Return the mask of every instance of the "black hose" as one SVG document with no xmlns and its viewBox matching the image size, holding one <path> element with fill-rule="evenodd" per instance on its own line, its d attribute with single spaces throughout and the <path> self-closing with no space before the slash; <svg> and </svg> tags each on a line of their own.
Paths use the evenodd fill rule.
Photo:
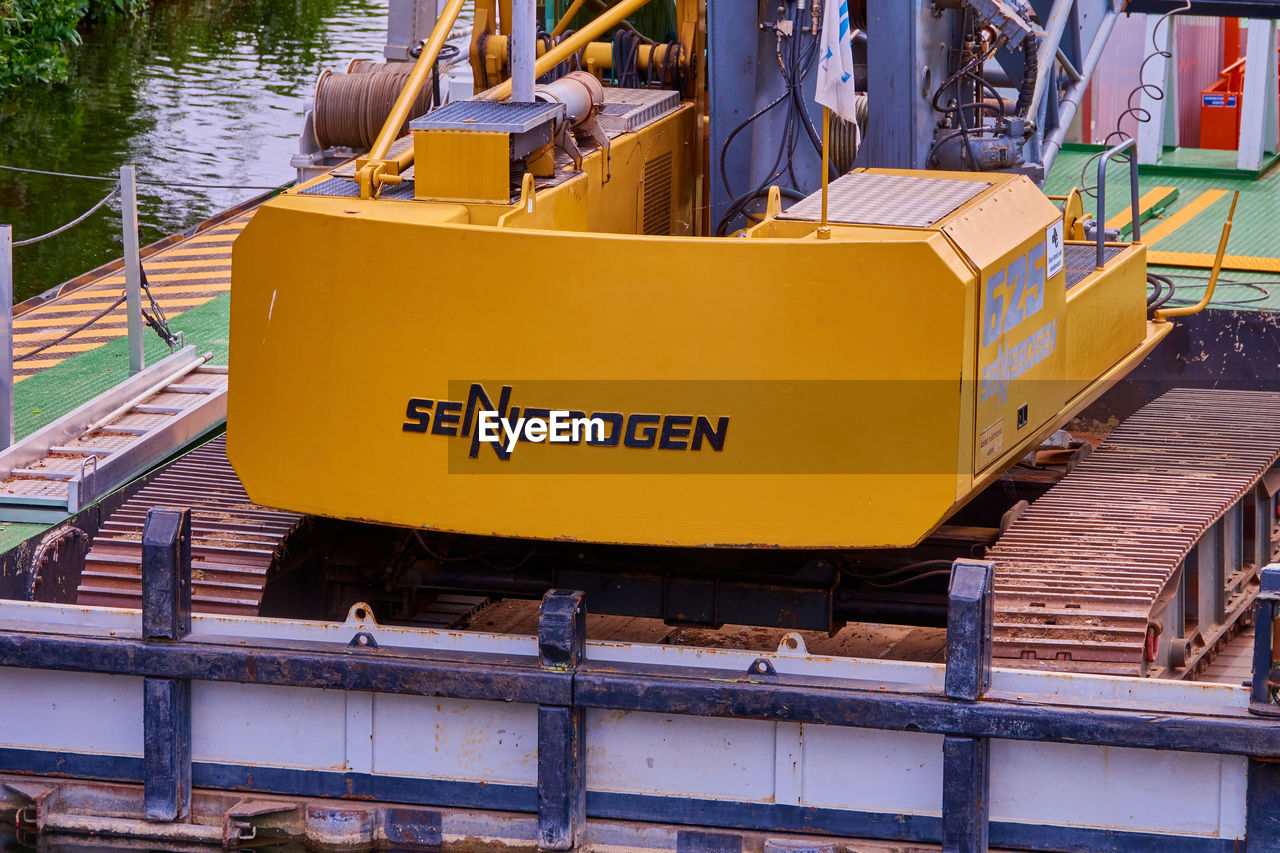
<svg viewBox="0 0 1280 853">
<path fill-rule="evenodd" d="M 767 193 L 768 187 L 786 175 L 794 186 L 800 183 L 794 167 L 796 148 L 802 133 L 808 137 L 816 152 L 821 153 L 821 138 L 808 115 L 807 102 L 803 95 L 802 86 L 818 55 L 821 41 L 821 21 L 813 18 L 812 9 L 808 11 L 810 24 L 817 24 L 817 36 L 811 34 L 797 5 L 791 17 L 793 36 L 789 37 L 783 54 L 778 57 L 779 72 L 783 79 L 784 90 L 778 97 L 746 119 L 730 132 L 719 152 L 719 163 L 723 186 L 733 199 L 714 231 L 720 237 L 728 233 L 735 219 L 743 215 L 752 201 Z M 784 101 L 787 105 L 787 113 L 781 133 L 776 136 L 778 148 L 775 160 L 760 182 L 752 189 L 740 195 L 736 194 L 730 185 L 727 170 L 727 152 L 731 143 L 742 130 Z"/>
<path fill-rule="evenodd" d="M 1169 276 L 1148 272 L 1147 281 L 1153 286 L 1153 291 L 1149 296 L 1147 302 L 1148 311 L 1154 312 L 1165 306 L 1175 295 L 1176 287 Z"/>
<path fill-rule="evenodd" d="M 1022 47 L 1024 58 L 1024 68 L 1015 113 L 1019 117 L 1025 117 L 1029 110 L 1037 81 L 1038 73 L 1038 39 L 1033 33 L 1023 38 Z"/>
</svg>

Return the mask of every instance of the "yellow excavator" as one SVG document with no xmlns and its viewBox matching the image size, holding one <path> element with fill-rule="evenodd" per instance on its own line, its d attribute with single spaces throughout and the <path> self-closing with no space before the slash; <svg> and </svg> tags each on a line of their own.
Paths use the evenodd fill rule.
<svg viewBox="0 0 1280 853">
<path fill-rule="evenodd" d="M 708 151 L 705 3 L 679 0 L 674 39 L 638 45 L 630 59 L 643 73 L 621 81 L 617 32 L 645 0 L 617 1 L 576 30 L 534 38 L 531 3 L 478 4 L 471 62 L 493 86 L 418 116 L 408 114 L 454 24 L 463 0 L 450 0 L 369 153 L 280 195 L 258 211 L 234 246 L 228 453 L 254 502 L 318 516 L 462 536 L 693 549 L 907 549 L 917 545 L 1139 363 L 1172 328 L 1166 316 L 1148 317 L 1146 250 L 1138 238 L 1118 242 L 1099 221 L 1087 241 L 1078 198 L 1059 209 L 1024 172 L 984 167 L 987 144 L 965 138 L 960 171 L 847 167 L 824 172 L 823 189 L 800 193 L 766 180 L 725 236 L 714 236 L 707 197 L 717 153 Z M 791 2 L 791 26 L 776 22 L 779 65 L 805 54 L 783 44 L 806 30 L 818 45 L 819 10 Z M 970 68 L 1008 42 L 996 24 L 965 18 L 974 28 L 955 64 Z M 965 109 L 961 99 L 956 122 L 997 108 Z M 970 102 L 991 104 L 985 88 L 974 88 Z"/>
<path fill-rule="evenodd" d="M 531 102 L 510 100 L 510 84 L 415 118 L 397 157 L 376 149 L 358 162 L 355 178 L 325 177 L 288 191 L 261 209 L 234 246 L 229 454 L 255 501 L 309 513 L 470 534 L 660 545 L 854 548 L 913 545 L 1141 360 L 1170 327 L 1147 320 L 1145 250 L 1140 243 L 1105 245 L 1106 261 L 1094 268 L 1094 245 L 1068 241 L 1062 213 L 1027 177 L 1004 173 L 860 169 L 832 181 L 826 234 L 814 196 L 784 209 L 771 203 L 759 222 L 724 239 L 697 233 L 704 163 L 698 100 L 669 89 L 612 90 L 581 70 L 537 88 Z M 576 441 L 479 441 L 479 411 L 547 419 L 553 411 L 606 422 Z M 619 3 L 536 61 L 545 74 L 642 4 Z M 459 1 L 443 17 L 417 64 L 429 70 Z"/>
</svg>

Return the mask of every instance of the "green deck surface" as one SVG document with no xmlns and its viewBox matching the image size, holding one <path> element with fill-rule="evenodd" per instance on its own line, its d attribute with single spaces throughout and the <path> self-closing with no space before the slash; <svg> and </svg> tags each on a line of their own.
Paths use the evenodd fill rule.
<svg viewBox="0 0 1280 853">
<path fill-rule="evenodd" d="M 1276 164 L 1279 155 L 1271 154 L 1265 155 L 1260 169 L 1253 172 L 1238 169 L 1238 152 L 1234 150 L 1179 148 L 1170 148 L 1165 150 L 1157 164 L 1143 167 L 1144 171 L 1154 174 L 1186 174 L 1190 176 L 1239 178 L 1252 180 L 1260 177 Z"/>
<path fill-rule="evenodd" d="M 1227 194 L 1157 244 L 1152 250 L 1178 252 L 1215 253 L 1230 203 L 1230 191 L 1241 191 L 1228 246 L 1228 254 L 1280 258 L 1280 169 L 1274 169 L 1257 180 L 1247 177 L 1202 177 L 1180 174 L 1139 172 L 1140 195 L 1157 186 L 1177 186 L 1180 197 L 1163 215 L 1169 217 L 1210 189 L 1228 190 Z M 1226 270 L 1222 274 L 1212 306 L 1221 308 L 1280 311 L 1280 275 Z M 1064 195 L 1073 187 L 1092 186 L 1096 180 L 1096 162 L 1090 164 L 1083 185 L 1081 171 L 1093 156 L 1093 151 L 1063 150 L 1056 160 L 1044 188 L 1049 195 Z M 1128 164 L 1114 161 L 1107 170 L 1107 219 L 1129 206 Z M 1153 267 L 1154 271 L 1173 276 L 1179 297 L 1198 299 L 1209 276 L 1209 270 Z M 1143 224 L 1144 232 L 1158 226 L 1162 219 L 1155 219 Z M 1093 214 L 1095 201 L 1085 196 L 1085 211 Z M 1223 152 L 1197 152 L 1202 155 L 1222 157 Z M 1230 282 L 1250 282 L 1252 287 Z"/>
<path fill-rule="evenodd" d="M 98 348 L 74 356 L 17 384 L 15 388 L 15 431 L 17 438 L 23 438 L 112 387 L 128 376 L 128 343 L 125 337 Z M 212 352 L 211 363 L 226 365 L 229 347 L 229 297 L 228 293 L 171 318 L 171 328 L 185 333 L 187 343 L 196 346 L 199 352 Z M 29 538 L 49 529 L 50 524 L 0 523 L 0 553 L 6 552 Z M 151 364 L 168 355 L 168 349 L 154 332 L 146 329 L 146 363 Z"/>
</svg>

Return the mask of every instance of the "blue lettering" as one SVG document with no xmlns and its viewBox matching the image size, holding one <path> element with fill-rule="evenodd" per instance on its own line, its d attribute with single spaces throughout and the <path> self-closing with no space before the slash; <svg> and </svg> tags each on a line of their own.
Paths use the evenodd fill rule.
<svg viewBox="0 0 1280 853">
<path fill-rule="evenodd" d="M 992 274 L 986 282 L 984 308 L 983 345 L 986 346 L 994 343 L 1003 333 L 1002 319 L 1004 315 L 1004 301 L 1002 292 L 1005 280 L 1005 272 L 1001 271 Z"/>
<path fill-rule="evenodd" d="M 1003 321 L 1003 327 L 1006 332 L 1011 330 L 1021 323 L 1024 318 L 1022 302 L 1024 294 L 1024 289 L 1027 278 L 1026 267 L 1026 259 L 1024 255 L 1010 263 L 1006 274 L 1007 278 L 1006 291 L 1009 297 Z"/>
<path fill-rule="evenodd" d="M 1043 243 L 1037 243 L 1026 256 L 1026 268 L 1027 272 L 1025 294 L 1025 303 L 1023 309 L 1023 318 L 1029 318 L 1043 308 L 1044 303 L 1046 282 L 1045 275 L 1045 248 Z"/>
</svg>

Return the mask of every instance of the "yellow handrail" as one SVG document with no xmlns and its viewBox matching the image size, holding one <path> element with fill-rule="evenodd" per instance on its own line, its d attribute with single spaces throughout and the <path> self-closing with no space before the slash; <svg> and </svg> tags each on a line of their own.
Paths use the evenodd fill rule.
<svg viewBox="0 0 1280 853">
<path fill-rule="evenodd" d="M 1185 316 L 1197 313 L 1207 307 L 1213 296 L 1224 259 L 1235 210 L 1239 195 L 1237 190 L 1233 196 L 1227 219 L 1223 227 L 1215 260 L 1205 292 L 1199 301 L 1193 305 L 1174 308 L 1157 310 L 1154 314 L 1154 320 L 1163 321 L 1173 317 Z"/>
<path fill-rule="evenodd" d="M 432 70 L 466 0 L 449 0 L 441 14 L 411 72 L 408 80 L 398 96 L 374 144 L 367 155 L 361 159 L 357 179 L 360 185 L 362 198 L 371 198 L 377 183 L 384 177 L 397 175 L 399 170 L 393 170 L 393 161 L 386 161 L 387 154 L 398 135 L 400 129 L 409 118 L 409 113 L 421 89 L 431 77 Z"/>
<path fill-rule="evenodd" d="M 574 0 L 550 33 L 551 37 L 558 37 L 567 29 L 568 25 L 584 4 L 585 0 Z"/>
<path fill-rule="evenodd" d="M 650 0 L 622 0 L 577 31 L 569 38 L 559 43 L 535 62 L 535 77 L 543 75 L 567 59 L 594 39 L 622 21 L 637 10 L 647 4 Z M 488 100 L 508 100 L 511 95 L 511 81 L 508 80 L 483 93 L 478 97 Z"/>
</svg>

